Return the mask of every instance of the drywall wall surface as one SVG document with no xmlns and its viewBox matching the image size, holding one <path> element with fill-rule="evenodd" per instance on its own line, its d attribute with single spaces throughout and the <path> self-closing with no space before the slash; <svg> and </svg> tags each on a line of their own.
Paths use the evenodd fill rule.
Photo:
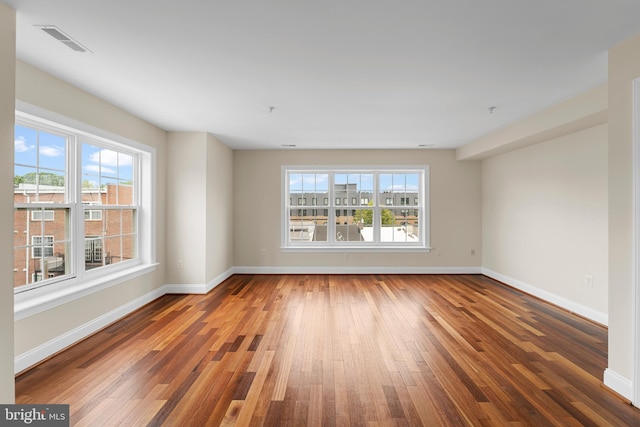
<svg viewBox="0 0 640 427">
<path fill-rule="evenodd" d="M 325 272 L 332 269 L 367 268 L 479 267 L 481 263 L 480 247 L 481 243 L 481 164 L 475 161 L 456 162 L 454 150 L 255 150 L 234 152 L 235 234 L 235 265 L 239 267 L 315 267 Z M 391 250 L 384 252 L 364 252 L 350 249 L 344 252 L 281 252 L 281 181 L 281 169 L 283 165 L 292 166 L 310 165 L 341 166 L 384 166 L 429 165 L 429 208 L 430 244 L 438 251 L 404 252 Z M 470 254 L 475 249 L 475 255 Z"/>
<path fill-rule="evenodd" d="M 484 160 L 483 169 L 483 267 L 495 272 L 603 314 L 608 313 L 608 233 L 607 124 L 599 126 Z"/>
<path fill-rule="evenodd" d="M 608 152 L 609 170 L 609 342 L 609 369 L 630 381 L 633 375 L 634 311 L 634 293 L 633 272 L 635 264 L 633 246 L 633 202 L 634 198 L 633 165 L 633 103 L 633 80 L 640 77 L 640 36 L 640 34 L 616 46 L 609 51 L 609 148 Z"/>
<path fill-rule="evenodd" d="M 207 257 L 205 276 L 208 283 L 231 269 L 234 265 L 234 238 L 233 234 L 234 220 L 233 202 L 234 194 L 233 167 L 233 151 L 210 134 L 207 134 L 207 163 L 206 220 L 207 224 L 206 237 L 206 259 Z"/>
</svg>

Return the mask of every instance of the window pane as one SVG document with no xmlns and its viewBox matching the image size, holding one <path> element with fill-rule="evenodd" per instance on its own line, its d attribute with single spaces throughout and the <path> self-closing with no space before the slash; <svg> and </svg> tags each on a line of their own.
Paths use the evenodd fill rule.
<svg viewBox="0 0 640 427">
<path fill-rule="evenodd" d="M 31 166 L 31 167 L 36 168 L 37 164 L 37 152 L 38 134 L 37 130 L 26 127 L 27 126 L 16 125 L 14 130 L 15 134 L 14 141 L 14 160 L 17 165 Z"/>
<path fill-rule="evenodd" d="M 339 204 L 337 199 L 341 199 L 344 205 L 355 206 L 362 205 L 367 206 L 372 199 L 373 191 L 373 174 L 367 173 L 336 173 L 334 181 L 334 192 L 336 199 L 336 204 Z"/>
<path fill-rule="evenodd" d="M 103 242 L 101 236 L 91 236 L 87 235 L 85 238 L 85 243 L 84 247 L 85 255 L 85 270 L 90 270 L 104 265 L 103 252 Z"/>
<path fill-rule="evenodd" d="M 119 189 L 118 181 L 114 179 L 110 178 L 104 178 L 104 176 L 101 180 L 101 187 L 102 203 L 106 205 L 118 205 L 119 195 Z"/>
<path fill-rule="evenodd" d="M 71 273 L 69 253 L 70 243 L 69 209 L 14 209 L 14 287 L 21 286 Z M 50 220 L 43 219 L 43 214 L 48 211 L 54 219 Z"/>
<path fill-rule="evenodd" d="M 381 242 L 419 242 L 418 218 L 419 212 L 417 209 L 381 209 Z"/>
<path fill-rule="evenodd" d="M 21 194 L 22 198 L 16 198 L 15 203 L 52 202 L 65 203 L 65 186 L 67 137 L 41 131 L 17 124 L 14 128 L 14 188 L 16 194 Z"/>
<path fill-rule="evenodd" d="M 317 200 L 327 198 L 328 194 L 328 174 L 318 173 L 296 173 L 294 174 L 289 174 L 289 193 L 291 206 L 312 206 L 317 204 Z"/>
<path fill-rule="evenodd" d="M 94 205 L 91 209 L 85 209 L 85 243 L 84 247 L 85 255 L 85 269 L 88 270 L 103 266 L 108 265 L 135 258 L 137 254 L 137 225 L 135 209 L 96 209 Z"/>
<path fill-rule="evenodd" d="M 350 231 L 353 235 L 353 225 L 355 225 L 358 235 L 358 241 L 365 241 L 370 242 L 374 241 L 373 232 L 373 218 L 374 214 L 372 209 L 357 209 L 353 211 L 352 221 L 349 223 L 352 224 Z"/>
<path fill-rule="evenodd" d="M 85 143 L 82 146 L 82 166 L 83 176 L 82 180 L 83 196 L 83 201 L 90 201 L 110 205 L 132 205 L 134 201 L 133 187 L 135 184 L 133 176 L 133 167 L 134 157 L 131 155 Z"/>
<path fill-rule="evenodd" d="M 133 156 L 126 154 L 118 153 L 118 178 L 124 183 L 133 184 Z"/>
<path fill-rule="evenodd" d="M 65 170 L 66 156 L 66 138 L 61 136 L 45 132 L 39 132 L 38 155 L 39 163 L 38 165 L 40 169 L 47 169 L 52 172 L 62 172 Z"/>
<path fill-rule="evenodd" d="M 320 209 L 290 209 L 289 222 L 289 242 L 296 242 L 327 241 L 327 221 L 326 210 Z"/>
<path fill-rule="evenodd" d="M 372 241 L 368 237 L 366 240 L 362 233 L 362 232 L 365 227 L 370 226 L 373 215 L 373 211 L 369 209 L 354 209 L 350 210 L 336 210 L 336 233 L 335 238 L 336 242 L 349 242 Z"/>
<path fill-rule="evenodd" d="M 415 206 L 419 205 L 420 198 L 419 191 L 420 174 L 416 173 L 386 173 L 380 175 L 380 181 L 379 185 L 380 191 L 380 200 L 384 200 L 384 205 L 395 206 Z"/>
<path fill-rule="evenodd" d="M 104 240 L 105 262 L 108 265 L 117 263 L 121 262 L 125 260 L 125 256 L 122 249 L 122 239 L 121 235 L 116 237 L 106 238 Z"/>
</svg>

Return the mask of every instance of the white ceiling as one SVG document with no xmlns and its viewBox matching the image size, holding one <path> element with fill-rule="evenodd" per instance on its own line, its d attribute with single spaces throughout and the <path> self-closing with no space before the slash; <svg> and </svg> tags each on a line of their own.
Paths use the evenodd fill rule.
<svg viewBox="0 0 640 427">
<path fill-rule="evenodd" d="M 18 11 L 17 57 L 167 130 L 208 131 L 235 149 L 276 148 L 293 143 L 299 148 L 414 148 L 425 143 L 439 149 L 457 147 L 517 120 L 606 82 L 607 76 L 607 49 L 640 31 L 640 0 L 183 0 L 3 0 Z M 78 54 L 33 25 L 54 25 L 94 52 Z"/>
</svg>

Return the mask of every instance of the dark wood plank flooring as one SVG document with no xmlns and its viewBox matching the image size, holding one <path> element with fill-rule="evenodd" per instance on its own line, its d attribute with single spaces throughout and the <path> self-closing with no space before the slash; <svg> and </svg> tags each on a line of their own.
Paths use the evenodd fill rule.
<svg viewBox="0 0 640 427">
<path fill-rule="evenodd" d="M 602 377 L 607 361 L 607 329 L 479 275 L 235 275 L 206 295 L 166 295 L 16 378 L 17 403 L 70 403 L 71 425 L 176 426 L 260 425 L 275 426 L 354 426 L 377 425 L 416 426 L 609 426 L 640 426 L 640 410 L 627 404 L 602 386 Z"/>
</svg>

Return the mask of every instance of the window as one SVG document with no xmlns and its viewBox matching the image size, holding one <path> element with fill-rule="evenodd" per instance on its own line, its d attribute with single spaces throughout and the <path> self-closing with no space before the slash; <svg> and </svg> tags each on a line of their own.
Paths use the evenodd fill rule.
<svg viewBox="0 0 640 427">
<path fill-rule="evenodd" d="M 324 203 L 335 202 L 325 210 L 302 210 L 288 203 L 283 204 L 282 249 L 320 249 L 325 250 L 350 248 L 373 249 L 384 249 L 388 248 L 422 250 L 428 249 L 428 221 L 427 214 L 428 167 L 409 167 L 342 170 L 338 168 L 315 168 L 283 167 L 283 201 L 299 198 L 323 196 Z"/>
<path fill-rule="evenodd" d="M 99 205 L 102 203 L 99 201 L 94 201 L 90 202 L 84 201 L 82 203 L 84 207 L 84 217 L 85 221 L 98 221 L 102 220 L 102 210 L 98 209 L 93 209 L 89 206 Z"/>
<path fill-rule="evenodd" d="M 13 285 L 16 293 L 51 284 L 72 285 L 88 276 L 90 270 L 97 269 L 112 272 L 122 271 L 153 260 L 150 227 L 153 222 L 149 216 L 142 217 L 140 199 L 143 192 L 150 200 L 151 182 L 152 149 L 133 142 L 127 144 L 16 111 L 14 166 L 14 272 Z M 141 223 L 143 223 L 145 240 L 141 240 Z"/>
<path fill-rule="evenodd" d="M 84 216 L 85 220 L 90 221 L 97 221 L 102 220 L 102 211 L 93 209 L 91 210 L 88 209 L 84 211 Z"/>
<path fill-rule="evenodd" d="M 31 241 L 32 239 L 32 258 L 52 257 L 54 253 L 53 246 L 54 240 L 54 236 L 32 236 Z"/>
<path fill-rule="evenodd" d="M 31 211 L 31 220 L 34 221 L 53 221 L 54 219 L 54 211 L 52 210 L 35 210 Z"/>
</svg>

